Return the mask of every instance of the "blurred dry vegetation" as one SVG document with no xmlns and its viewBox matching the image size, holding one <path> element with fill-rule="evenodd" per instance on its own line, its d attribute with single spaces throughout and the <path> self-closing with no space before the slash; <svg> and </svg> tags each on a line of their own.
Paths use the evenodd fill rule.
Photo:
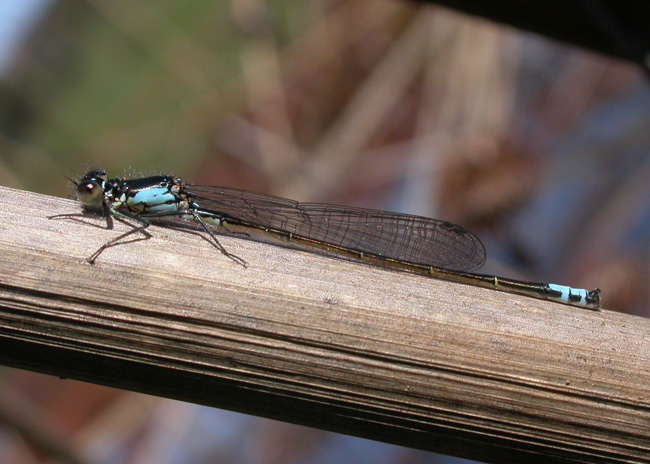
<svg viewBox="0 0 650 464">
<path fill-rule="evenodd" d="M 443 9 L 390 0 L 232 1 L 183 0 L 141 1 L 64 0 L 52 2 L 0 83 L 0 184 L 66 196 L 70 187 L 61 175 L 77 176 L 90 166 L 101 166 L 112 175 L 169 172 L 195 182 L 243 188 L 305 200 L 352 204 L 445 218 L 463 224 L 482 237 L 490 255 L 488 272 L 602 289 L 605 307 L 649 316 L 650 228 L 650 91 L 640 72 L 629 64 L 604 58 Z"/>
<path fill-rule="evenodd" d="M 648 219 L 634 226 L 645 230 L 645 236 L 631 253 L 606 265 L 595 263 L 612 258 L 608 249 L 594 249 L 587 242 L 598 233 L 603 205 L 615 210 L 631 199 L 616 195 L 632 173 L 647 170 L 647 111 L 623 109 L 648 93 L 639 73 L 630 65 L 564 48 L 521 33 L 444 10 L 388 0 L 306 2 L 243 0 L 226 2 L 69 0 L 51 3 L 1 83 L 0 146 L 3 184 L 61 195 L 69 194 L 69 187 L 59 174 L 78 175 L 87 167 L 100 165 L 113 175 L 172 172 L 197 182 L 240 187 L 306 200 L 349 203 L 447 218 L 469 227 L 485 239 L 492 256 L 539 279 L 569 280 L 572 285 L 602 285 L 606 306 L 630 310 L 648 306 L 647 259 Z M 545 231 L 517 225 L 522 209 L 537 202 L 536 221 L 562 224 Z M 623 158 L 598 151 L 609 143 L 612 150 L 634 150 Z M 630 285 L 635 293 L 612 306 L 612 298 Z M 647 216 L 647 190 L 635 194 Z M 491 239 L 506 249 L 495 251 Z"/>
</svg>

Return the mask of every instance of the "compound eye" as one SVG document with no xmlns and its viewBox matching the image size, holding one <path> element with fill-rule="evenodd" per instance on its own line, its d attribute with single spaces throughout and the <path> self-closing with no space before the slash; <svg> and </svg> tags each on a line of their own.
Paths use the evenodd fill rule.
<svg viewBox="0 0 650 464">
<path fill-rule="evenodd" d="M 102 186 L 95 180 L 91 180 L 79 183 L 76 189 L 76 194 L 77 198 L 84 206 L 93 207 L 97 207 L 101 206 L 103 194 Z"/>
</svg>

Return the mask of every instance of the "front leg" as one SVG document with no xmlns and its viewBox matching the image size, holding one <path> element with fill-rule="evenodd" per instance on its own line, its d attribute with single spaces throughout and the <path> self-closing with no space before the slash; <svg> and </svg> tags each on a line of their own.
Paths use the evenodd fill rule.
<svg viewBox="0 0 650 464">
<path fill-rule="evenodd" d="M 125 238 L 133 234 L 141 232 L 145 237 L 133 241 L 151 239 L 151 235 L 144 230 L 149 227 L 150 223 L 143 219 L 135 215 L 110 208 L 104 204 L 104 210 L 106 215 L 107 225 L 109 229 L 113 229 L 113 224 L 112 215 L 125 220 L 125 223 L 133 227 L 133 229 L 122 234 L 108 241 L 99 248 L 91 255 L 86 260 L 91 264 L 93 264 L 102 252 L 108 248 L 117 244 Z M 134 225 L 127 220 L 137 222 L 140 225 Z"/>
<path fill-rule="evenodd" d="M 83 220 L 83 218 L 96 217 L 102 217 L 106 222 L 106 230 L 113 230 L 113 222 L 109 207 L 103 204 L 101 211 L 97 208 L 92 208 L 84 207 L 83 212 L 52 215 L 47 217 L 47 219 L 69 219 L 87 225 L 91 225 L 94 227 L 102 227 Z"/>
</svg>

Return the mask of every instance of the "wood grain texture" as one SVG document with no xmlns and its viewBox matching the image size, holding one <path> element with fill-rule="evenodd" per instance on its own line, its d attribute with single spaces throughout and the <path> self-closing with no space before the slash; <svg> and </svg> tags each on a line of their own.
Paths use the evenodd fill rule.
<svg viewBox="0 0 650 464">
<path fill-rule="evenodd" d="M 108 249 L 93 266 L 84 260 L 100 245 L 127 227 L 116 222 L 116 230 L 108 231 L 100 220 L 47 219 L 48 215 L 78 212 L 76 202 L 0 187 L 0 364 L 218 407 L 487 462 L 639 462 L 650 463 L 650 320 L 606 311 L 600 313 L 534 299 L 382 269 L 231 237 L 222 237 L 223 245 L 250 263 L 246 270 L 221 255 L 199 234 L 152 226 L 150 239 Z"/>
</svg>

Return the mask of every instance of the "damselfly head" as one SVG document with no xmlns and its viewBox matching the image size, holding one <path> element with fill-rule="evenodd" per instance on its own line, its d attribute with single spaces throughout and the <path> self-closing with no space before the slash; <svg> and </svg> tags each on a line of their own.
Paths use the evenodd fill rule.
<svg viewBox="0 0 650 464">
<path fill-rule="evenodd" d="M 82 177 L 78 183 L 76 189 L 76 197 L 85 207 L 100 207 L 103 199 L 105 185 L 108 179 L 106 173 L 101 170 L 92 170 Z"/>
</svg>

